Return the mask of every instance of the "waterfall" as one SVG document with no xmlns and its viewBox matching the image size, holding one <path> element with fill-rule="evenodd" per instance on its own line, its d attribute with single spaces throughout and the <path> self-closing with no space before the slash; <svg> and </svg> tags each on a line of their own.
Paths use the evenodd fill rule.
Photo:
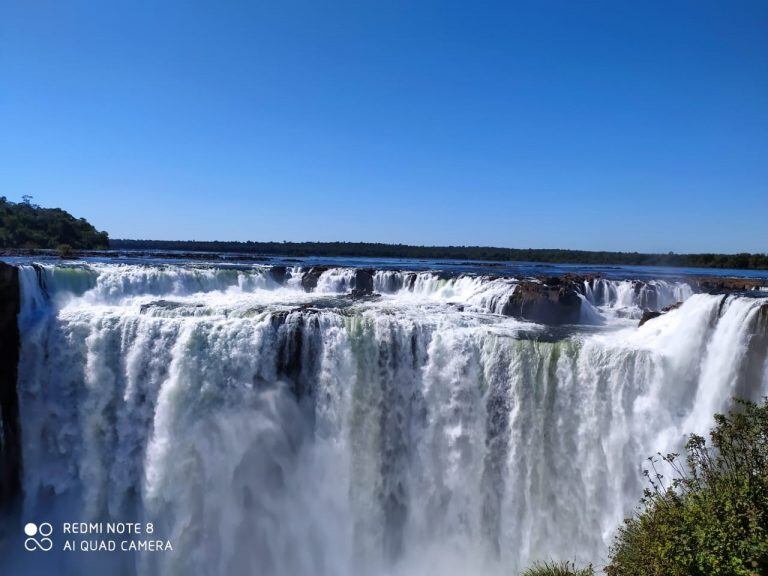
<svg viewBox="0 0 768 576">
<path fill-rule="evenodd" d="M 159 536 L 173 543 L 173 552 L 111 555 L 59 554 L 54 562 L 59 574 L 82 574 L 92 563 L 127 574 L 258 574 L 262 576 L 511 575 L 537 560 L 565 559 L 600 563 L 617 527 L 642 495 L 642 464 L 648 455 L 680 448 L 687 432 L 705 433 L 734 395 L 756 399 L 768 393 L 768 297 L 695 295 L 685 283 L 588 281 L 582 295 L 590 329 L 553 334 L 548 328 L 502 315 L 504 302 L 517 287 L 514 278 L 377 270 L 372 281 L 379 298 L 356 300 L 346 296 L 355 278 L 354 269 L 323 270 L 311 292 L 302 288 L 302 268 L 287 269 L 281 282 L 268 267 L 197 267 L 189 265 L 82 264 L 21 266 L 22 305 L 19 392 L 23 464 L 23 517 L 73 522 L 110 520 L 152 522 Z M 634 313 L 611 315 L 618 309 L 662 308 L 679 300 L 685 303 L 638 328 Z M 20 571 L 43 557 L 20 554 L 11 560 Z"/>
<path fill-rule="evenodd" d="M 651 280 L 642 282 L 627 280 L 614 280 L 601 278 L 584 281 L 584 294 L 587 301 L 594 306 L 605 310 L 612 310 L 617 315 L 635 318 L 639 318 L 644 310 L 650 310 L 657 311 L 688 299 L 693 293 L 691 286 L 685 282 L 672 282 L 664 280 Z"/>
</svg>

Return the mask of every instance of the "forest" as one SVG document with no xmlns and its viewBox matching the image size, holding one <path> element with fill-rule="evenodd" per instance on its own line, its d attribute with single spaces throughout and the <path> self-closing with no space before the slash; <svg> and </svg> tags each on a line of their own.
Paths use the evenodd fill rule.
<svg viewBox="0 0 768 576">
<path fill-rule="evenodd" d="M 768 254 L 718 254 L 714 253 L 686 254 L 667 253 L 661 254 L 648 254 L 632 252 L 589 251 L 558 249 L 525 249 L 471 246 L 415 246 L 411 245 L 355 242 L 287 242 L 177 241 L 138 240 L 117 239 L 109 241 L 111 249 L 170 250 L 176 251 L 231 252 L 259 255 L 275 255 L 301 257 L 308 256 L 331 257 L 341 256 L 350 257 L 434 259 L 565 263 L 570 264 L 663 266 L 741 269 L 768 269 Z"/>
<path fill-rule="evenodd" d="M 108 247 L 109 238 L 107 232 L 100 232 L 84 218 L 76 218 L 69 213 L 59 208 L 44 208 L 32 203 L 29 196 L 24 197 L 24 201 L 17 203 L 10 201 L 3 195 L 0 199 L 0 249 L 57 249 L 63 252 L 72 249 L 102 249 Z"/>
</svg>

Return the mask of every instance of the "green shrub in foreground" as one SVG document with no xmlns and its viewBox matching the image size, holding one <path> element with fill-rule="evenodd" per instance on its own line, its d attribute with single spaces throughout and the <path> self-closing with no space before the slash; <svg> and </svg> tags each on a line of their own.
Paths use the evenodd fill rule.
<svg viewBox="0 0 768 576">
<path fill-rule="evenodd" d="M 692 436 L 686 446 L 686 467 L 674 453 L 651 460 L 651 470 L 646 472 L 650 487 L 646 490 L 638 513 L 624 522 L 611 549 L 610 563 L 605 569 L 608 576 L 768 576 L 768 400 L 760 406 L 747 402 L 739 402 L 735 411 L 726 416 L 716 415 L 716 428 L 711 433 L 711 447 L 699 436 Z M 671 482 L 664 478 L 663 469 L 672 469 Z"/>
<path fill-rule="evenodd" d="M 522 576 L 594 576 L 594 572 L 591 566 L 581 569 L 577 569 L 574 564 L 567 562 L 560 562 L 554 563 L 545 562 L 536 564 L 523 572 Z"/>
</svg>

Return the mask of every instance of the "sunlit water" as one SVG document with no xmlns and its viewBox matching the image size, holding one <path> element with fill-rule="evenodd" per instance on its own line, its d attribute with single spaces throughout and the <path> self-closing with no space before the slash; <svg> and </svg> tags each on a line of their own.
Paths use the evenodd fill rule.
<svg viewBox="0 0 768 576">
<path fill-rule="evenodd" d="M 513 575 L 534 560 L 569 559 L 600 564 L 616 528 L 641 497 L 643 460 L 653 453 L 679 448 L 686 432 L 705 432 L 734 395 L 756 399 L 768 393 L 768 297 L 694 295 L 684 281 L 655 280 L 658 308 L 684 300 L 683 306 L 637 328 L 645 296 L 623 280 L 594 280 L 584 286 L 581 326 L 554 329 L 502 316 L 503 305 L 518 283 L 514 278 L 466 275 L 443 279 L 435 273 L 376 272 L 373 285 L 380 298 L 353 300 L 345 296 L 354 283 L 354 270 L 339 268 L 323 272 L 313 293 L 302 290 L 298 267 L 279 285 L 264 266 L 222 268 L 187 265 L 23 265 L 19 386 L 23 450 L 23 517 L 60 521 L 134 520 L 154 522 L 158 535 L 173 542 L 173 553 L 6 555 L 15 575 L 55 567 L 57 573 L 79 574 L 110 569 L 126 574 L 251 574 L 260 576 Z"/>
</svg>

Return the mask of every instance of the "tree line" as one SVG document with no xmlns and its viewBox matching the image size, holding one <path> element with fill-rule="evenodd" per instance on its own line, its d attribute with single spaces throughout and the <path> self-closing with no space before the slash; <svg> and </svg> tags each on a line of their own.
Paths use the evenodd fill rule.
<svg viewBox="0 0 768 576">
<path fill-rule="evenodd" d="M 355 242 L 295 242 L 175 241 L 112 239 L 109 244 L 111 249 L 130 249 L 202 252 L 233 252 L 259 255 L 339 257 L 351 257 L 478 260 L 489 261 L 510 261 L 605 265 L 631 265 L 747 269 L 768 269 L 768 254 L 723 254 L 709 253 L 695 254 L 619 252 L 554 249 L 524 249 L 472 246 L 415 246 L 411 245 Z"/>
<path fill-rule="evenodd" d="M 183 240 L 179 241 L 130 239 L 109 239 L 108 233 L 99 231 L 83 218 L 76 218 L 60 208 L 44 208 L 32 203 L 30 196 L 25 196 L 23 202 L 14 203 L 0 196 L 0 249 L 110 249 L 157 250 L 192 252 L 229 252 L 271 256 L 302 257 L 306 256 L 429 259 L 536 262 L 597 265 L 634 265 L 742 269 L 768 269 L 768 254 L 725 254 L 709 253 L 693 254 L 593 251 L 554 249 L 525 249 L 473 246 L 416 246 L 412 245 L 357 242 L 256 242 Z"/>
</svg>

